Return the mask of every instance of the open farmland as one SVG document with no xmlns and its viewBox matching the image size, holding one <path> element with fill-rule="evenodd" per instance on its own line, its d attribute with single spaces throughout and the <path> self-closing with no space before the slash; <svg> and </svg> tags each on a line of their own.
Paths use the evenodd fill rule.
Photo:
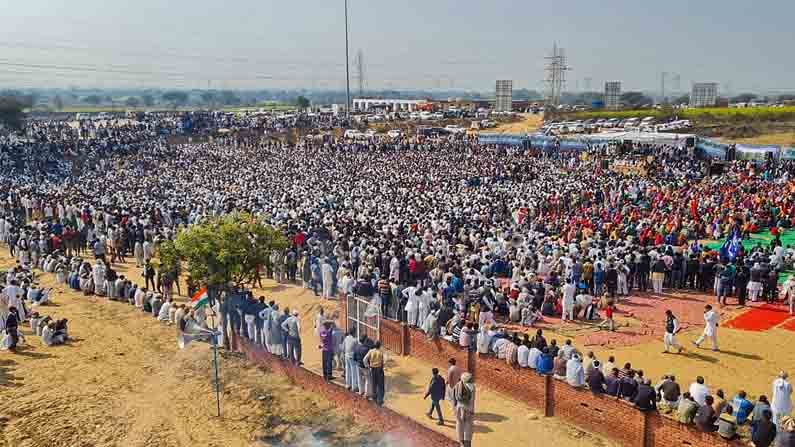
<svg viewBox="0 0 795 447">
<path fill-rule="evenodd" d="M 795 131 L 795 106 L 782 107 L 724 108 L 673 109 L 661 110 L 648 109 L 613 111 L 592 111 L 560 114 L 557 118 L 565 120 L 607 119 L 611 118 L 624 119 L 635 117 L 653 117 L 658 121 L 665 121 L 673 119 L 689 119 L 693 125 L 691 132 L 704 136 L 720 138 L 725 141 L 752 144 L 792 144 Z"/>
</svg>

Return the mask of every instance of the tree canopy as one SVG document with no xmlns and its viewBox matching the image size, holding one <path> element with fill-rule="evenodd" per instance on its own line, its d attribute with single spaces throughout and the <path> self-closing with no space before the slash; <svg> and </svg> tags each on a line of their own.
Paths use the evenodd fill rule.
<svg viewBox="0 0 795 447">
<path fill-rule="evenodd" d="M 25 104 L 19 99 L 13 96 L 0 96 L 0 127 L 6 127 L 15 130 L 21 129 L 23 121 Z"/>
<path fill-rule="evenodd" d="M 309 107 L 310 103 L 309 99 L 303 96 L 298 96 L 296 99 L 296 104 L 298 107 L 303 109 Z"/>
<path fill-rule="evenodd" d="M 183 105 L 188 102 L 189 96 L 186 92 L 178 91 L 170 91 L 162 94 L 162 99 L 167 102 L 172 104 L 175 107 Z"/>
<path fill-rule="evenodd" d="M 231 285 L 242 287 L 257 278 L 259 268 L 263 266 L 273 250 L 283 250 L 289 246 L 287 239 L 277 229 L 265 224 L 249 213 L 241 212 L 217 217 L 190 227 L 179 234 L 175 242 L 175 247 L 182 259 L 186 260 L 188 273 L 199 283 L 203 285 L 224 286 Z"/>
<path fill-rule="evenodd" d="M 644 106 L 648 106 L 653 104 L 653 100 L 645 95 L 641 92 L 626 92 L 621 95 L 620 99 L 623 104 L 628 108 L 639 108 Z"/>
</svg>

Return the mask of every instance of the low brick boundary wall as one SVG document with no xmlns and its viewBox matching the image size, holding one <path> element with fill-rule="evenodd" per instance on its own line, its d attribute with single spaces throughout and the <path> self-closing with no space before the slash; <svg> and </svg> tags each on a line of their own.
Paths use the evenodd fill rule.
<svg viewBox="0 0 795 447">
<path fill-rule="evenodd" d="M 743 445 L 738 441 L 728 442 L 716 434 L 699 432 L 694 426 L 688 426 L 654 412 L 641 412 L 627 402 L 603 395 L 597 396 L 588 391 L 573 388 L 566 383 L 547 376 L 538 375 L 532 370 L 514 367 L 492 356 L 481 356 L 476 352 L 455 345 L 444 339 L 431 340 L 422 332 L 392 320 L 381 320 L 381 341 L 384 347 L 397 354 L 413 356 L 445 371 L 450 358 L 455 358 L 457 364 L 474 375 L 477 383 L 541 411 L 548 417 L 555 416 L 569 423 L 619 442 L 626 447 L 705 447 L 724 446 L 739 447 Z M 345 306 L 343 296 L 341 306 Z"/>
<path fill-rule="evenodd" d="M 273 372 L 287 377 L 290 383 L 323 396 L 335 406 L 350 413 L 359 421 L 373 427 L 377 432 L 391 435 L 398 439 L 409 441 L 409 445 L 420 447 L 456 447 L 458 443 L 444 435 L 428 428 L 407 417 L 387 408 L 378 406 L 336 384 L 327 382 L 320 376 L 310 371 L 292 364 L 272 355 L 262 348 L 252 344 L 243 338 L 238 340 L 239 351 L 243 353 L 248 360 Z"/>
</svg>

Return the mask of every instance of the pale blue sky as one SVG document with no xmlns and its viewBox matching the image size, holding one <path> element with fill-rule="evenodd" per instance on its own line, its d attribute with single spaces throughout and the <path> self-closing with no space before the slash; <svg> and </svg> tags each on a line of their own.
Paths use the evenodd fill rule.
<svg viewBox="0 0 795 447">
<path fill-rule="evenodd" d="M 540 89 L 544 73 L 544 58 L 555 41 L 566 50 L 571 68 L 569 90 L 584 89 L 588 77 L 593 90 L 607 80 L 623 80 L 625 89 L 659 90 L 661 72 L 679 73 L 681 90 L 686 90 L 692 81 L 717 81 L 733 90 L 795 89 L 794 29 L 795 1 L 675 0 L 660 2 L 616 0 L 570 0 L 566 2 L 442 0 L 349 0 L 351 59 L 359 49 L 363 50 L 368 88 L 444 88 L 492 90 L 496 78 L 514 79 L 514 88 Z M 206 88 L 209 80 L 211 88 L 277 88 L 308 87 L 336 89 L 344 87 L 343 0 L 213 0 L 0 0 L 0 86 L 118 86 Z M 669 90 L 675 81 L 669 76 Z"/>
</svg>

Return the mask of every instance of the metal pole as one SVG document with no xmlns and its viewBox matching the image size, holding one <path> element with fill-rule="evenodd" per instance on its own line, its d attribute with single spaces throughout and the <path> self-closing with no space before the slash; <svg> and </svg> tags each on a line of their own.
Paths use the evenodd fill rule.
<svg viewBox="0 0 795 447">
<path fill-rule="evenodd" d="M 215 385 L 217 408 L 217 415 L 220 419 L 221 415 L 220 394 L 219 366 L 218 361 L 218 352 L 217 333 L 214 332 L 213 337 L 214 368 L 215 378 Z"/>
<path fill-rule="evenodd" d="M 350 87 L 349 64 L 349 51 L 348 28 L 348 1 L 344 0 L 345 22 L 345 49 L 346 71 L 346 117 L 350 116 L 351 101 L 350 96 Z"/>
</svg>

